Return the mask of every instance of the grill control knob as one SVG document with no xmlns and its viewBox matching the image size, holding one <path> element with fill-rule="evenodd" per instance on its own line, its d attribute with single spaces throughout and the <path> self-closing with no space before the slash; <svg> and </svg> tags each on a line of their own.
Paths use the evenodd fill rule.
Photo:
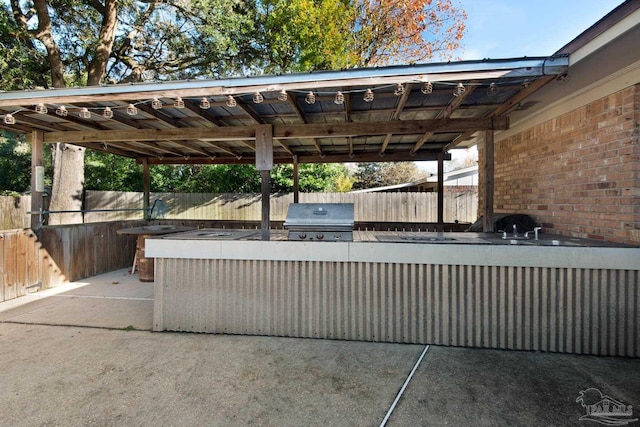
<svg viewBox="0 0 640 427">
<path fill-rule="evenodd" d="M 299 239 L 305 239 L 307 237 L 306 233 L 300 233 L 299 235 Z"/>
<path fill-rule="evenodd" d="M 316 239 L 320 240 L 324 239 L 324 234 L 320 233 L 319 232 L 316 236 Z"/>
</svg>

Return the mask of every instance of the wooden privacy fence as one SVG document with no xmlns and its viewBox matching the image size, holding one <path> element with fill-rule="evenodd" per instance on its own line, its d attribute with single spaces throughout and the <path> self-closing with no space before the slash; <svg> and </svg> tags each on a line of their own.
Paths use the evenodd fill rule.
<svg viewBox="0 0 640 427">
<path fill-rule="evenodd" d="M 26 213 L 30 210 L 31 200 L 31 196 L 0 196 L 0 230 L 9 230 L 13 229 L 26 228 L 30 227 L 30 216 Z"/>
<path fill-rule="evenodd" d="M 24 295 L 28 292 L 55 286 L 65 281 L 64 276 L 49 253 L 42 245 L 31 230 L 9 230 L 0 232 L 0 302 L 16 298 Z"/>
<path fill-rule="evenodd" d="M 355 211 L 355 221 L 366 222 L 437 222 L 437 193 L 300 193 L 300 203 L 354 203 Z M 151 193 L 151 204 L 155 202 L 154 217 L 159 218 L 183 220 L 200 219 L 233 220 L 261 220 L 261 194 L 219 194 L 197 193 Z M 132 192 L 122 192 L 86 191 L 85 206 L 87 210 L 133 209 L 126 211 L 102 212 L 89 212 L 85 214 L 85 222 L 94 222 L 141 219 L 143 199 L 142 193 Z M 477 218 L 477 191 L 470 191 L 458 193 L 444 193 L 444 222 L 474 222 Z M 293 194 L 275 194 L 271 196 L 271 220 L 276 221 L 284 221 L 289 204 L 293 202 Z"/>
<path fill-rule="evenodd" d="M 121 228 L 127 228 L 142 225 L 142 221 L 129 221 L 127 222 L 104 223 L 43 227 L 38 236 L 30 229 L 0 231 L 0 302 L 24 295 L 29 291 L 52 287 L 65 282 L 78 280 L 131 265 L 135 251 L 135 235 L 119 235 L 115 232 Z"/>
</svg>

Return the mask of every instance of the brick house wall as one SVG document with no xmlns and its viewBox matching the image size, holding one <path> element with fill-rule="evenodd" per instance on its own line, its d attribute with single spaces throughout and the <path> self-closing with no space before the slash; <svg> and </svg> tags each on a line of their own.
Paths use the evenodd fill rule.
<svg viewBox="0 0 640 427">
<path fill-rule="evenodd" d="M 496 134 L 494 209 L 495 213 L 523 213 L 531 215 L 549 233 L 640 245 L 640 84 L 629 87 L 502 140 Z M 484 162 L 484 146 L 479 144 L 480 183 L 483 182 Z M 479 185 L 479 212 L 482 212 L 483 186 Z"/>
</svg>

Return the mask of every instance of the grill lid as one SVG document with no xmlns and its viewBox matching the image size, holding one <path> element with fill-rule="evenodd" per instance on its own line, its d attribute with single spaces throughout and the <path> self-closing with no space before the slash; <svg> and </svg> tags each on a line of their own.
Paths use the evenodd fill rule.
<svg viewBox="0 0 640 427">
<path fill-rule="evenodd" d="M 310 229 L 345 229 L 352 230 L 354 226 L 354 203 L 291 203 L 289 207 L 284 227 L 290 229 L 297 229 L 301 228 Z"/>
</svg>

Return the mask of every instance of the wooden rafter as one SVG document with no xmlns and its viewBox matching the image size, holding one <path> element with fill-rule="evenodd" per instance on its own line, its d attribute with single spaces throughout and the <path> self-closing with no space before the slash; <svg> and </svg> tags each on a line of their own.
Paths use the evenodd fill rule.
<svg viewBox="0 0 640 427">
<path fill-rule="evenodd" d="M 558 76 L 545 76 L 532 82 L 526 87 L 523 88 L 513 96 L 506 101 L 501 104 L 492 114 L 492 116 L 500 116 L 508 112 L 517 107 L 520 102 L 531 94 L 539 89 L 543 86 L 556 79 Z"/>
<path fill-rule="evenodd" d="M 218 150 L 230 155 L 236 158 L 237 159 L 241 159 L 243 156 L 226 147 L 221 146 L 221 145 L 210 142 L 209 141 L 208 145 L 217 149 Z"/>
<path fill-rule="evenodd" d="M 476 86 L 471 82 L 463 93 L 457 96 L 453 96 L 451 100 L 447 106 L 437 114 L 436 119 L 442 119 L 447 120 L 451 115 L 474 91 Z M 410 154 L 414 154 L 429 140 L 436 130 L 435 128 L 434 130 L 426 132 L 416 143 L 412 149 L 411 148 Z"/>
<path fill-rule="evenodd" d="M 248 105 L 242 98 L 238 97 L 236 100 L 237 108 L 239 108 L 257 124 L 263 124 L 263 122 L 259 115 L 255 113 L 255 111 L 248 106 Z"/>
<path fill-rule="evenodd" d="M 308 120 L 306 116 L 303 112 L 295 97 L 288 97 L 288 101 L 294 110 L 297 116 L 303 123 L 307 124 Z M 310 138 L 315 148 L 318 153 L 318 155 L 323 156 L 323 151 L 318 141 L 314 138 Z M 279 139 L 276 140 L 280 141 Z"/>
<path fill-rule="evenodd" d="M 296 155 L 295 154 L 290 148 L 286 142 L 282 140 L 273 138 L 288 154 L 290 154 L 292 157 Z"/>
<path fill-rule="evenodd" d="M 78 145 L 95 150 L 112 153 L 128 157 L 139 157 L 136 155 L 143 155 L 147 157 L 157 157 L 158 155 L 151 150 L 138 147 L 130 143 L 122 143 L 114 142 L 109 144 L 99 143 L 75 143 Z"/>
<path fill-rule="evenodd" d="M 519 103 L 534 92 L 538 90 L 543 86 L 554 80 L 557 76 L 546 76 L 532 82 L 525 87 L 522 87 L 520 91 L 519 91 L 507 100 L 501 104 L 493 111 L 485 116 L 490 117 L 500 116 L 509 112 L 513 109 L 517 107 Z M 473 136 L 477 131 L 467 131 L 448 144 L 443 147 L 443 151 L 447 151 L 456 147 Z"/>
<path fill-rule="evenodd" d="M 162 152 L 179 156 L 184 156 L 187 155 L 183 152 L 182 152 L 167 148 L 163 146 L 162 146 L 160 142 L 144 142 L 145 145 L 153 146 L 153 147 Z"/>
<path fill-rule="evenodd" d="M 203 109 L 190 100 L 186 99 L 188 100 L 184 100 L 185 106 L 188 109 L 202 118 L 208 121 L 217 126 L 226 126 L 223 122 L 209 110 Z M 219 104 L 224 105 L 223 102 Z"/>
<path fill-rule="evenodd" d="M 22 122 L 41 130 L 48 131 L 65 131 L 66 129 L 65 127 L 59 124 L 49 122 L 26 116 L 23 114 L 15 118 L 18 123 Z"/>
<path fill-rule="evenodd" d="M 166 124 L 174 128 L 180 128 L 181 126 L 178 120 L 175 119 L 164 112 L 160 109 L 154 109 L 148 105 L 144 104 L 140 104 L 136 106 L 140 110 Z"/>
<path fill-rule="evenodd" d="M 177 143 L 197 153 L 210 157 L 215 157 L 215 155 L 204 148 L 191 141 L 178 141 Z"/>
<path fill-rule="evenodd" d="M 406 84 L 404 93 L 400 97 L 398 104 L 392 116 L 392 120 L 399 120 L 400 113 L 403 111 L 411 92 L 412 88 L 412 84 Z M 391 139 L 393 135 L 392 133 L 388 133 L 385 137 L 380 151 L 380 155 L 384 154 Z"/>
</svg>

